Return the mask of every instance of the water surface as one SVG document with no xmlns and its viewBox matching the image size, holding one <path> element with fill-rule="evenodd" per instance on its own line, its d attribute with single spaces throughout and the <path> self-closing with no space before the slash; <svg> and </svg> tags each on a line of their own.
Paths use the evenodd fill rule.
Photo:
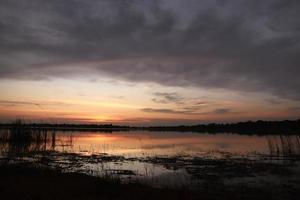
<svg viewBox="0 0 300 200">
<path fill-rule="evenodd" d="M 272 135 L 262 136 L 233 134 L 223 133 L 215 134 L 184 132 L 119 131 L 115 132 L 90 132 L 70 131 L 58 132 L 49 131 L 45 132 L 40 132 L 39 141 L 30 143 L 20 146 L 10 142 L 0 142 L 1 157 L 14 157 L 19 159 L 21 154 L 25 152 L 21 159 L 34 160 L 38 160 L 43 164 L 54 166 L 65 167 L 66 171 L 77 171 L 90 174 L 96 176 L 101 176 L 109 174 L 117 175 L 125 179 L 137 178 L 149 181 L 153 184 L 169 183 L 176 184 L 185 184 L 198 177 L 197 181 L 201 180 L 203 174 L 208 173 L 219 173 L 216 169 L 222 165 L 227 166 L 229 175 L 231 170 L 238 170 L 232 168 L 236 163 L 240 164 L 240 160 L 237 161 L 232 159 L 252 159 L 265 162 L 292 161 L 297 161 L 300 154 L 300 137 L 296 135 L 282 136 L 284 135 Z M 10 134 L 8 130 L 1 133 L 4 138 Z M 49 152 L 40 157 L 41 152 Z M 209 165 L 212 171 L 206 170 Z M 253 166 L 256 171 L 260 167 Z M 248 160 L 245 165 L 249 165 Z M 210 162 L 214 160 L 219 162 Z"/>
</svg>

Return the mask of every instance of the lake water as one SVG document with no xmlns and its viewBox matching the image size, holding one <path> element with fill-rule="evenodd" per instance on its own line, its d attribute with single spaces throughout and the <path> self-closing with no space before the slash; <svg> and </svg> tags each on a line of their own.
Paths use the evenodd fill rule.
<svg viewBox="0 0 300 200">
<path fill-rule="evenodd" d="M 228 153 L 240 155 L 259 154 L 267 154 L 272 155 L 275 153 L 284 154 L 288 152 L 292 154 L 296 154 L 300 153 L 299 144 L 299 137 L 295 136 L 249 136 L 234 134 L 211 134 L 191 133 L 169 132 L 159 132 L 136 131 L 132 132 L 97 133 L 91 132 L 61 132 L 57 133 L 57 139 L 54 150 L 88 155 L 102 153 L 106 153 L 112 155 L 120 155 L 128 157 L 161 156 L 174 156 L 178 155 L 201 156 L 213 153 L 217 154 L 222 153 Z"/>
<path fill-rule="evenodd" d="M 219 165 L 232 166 L 233 159 L 242 159 L 257 160 L 267 162 L 298 161 L 300 153 L 300 137 L 296 135 L 282 136 L 284 135 L 270 135 L 264 136 L 232 134 L 224 133 L 214 134 L 183 132 L 118 131 L 116 132 L 83 132 L 75 131 L 53 132 L 49 131 L 42 134 L 39 141 L 24 145 L 20 147 L 9 142 L 0 142 L 0 149 L 2 158 L 8 157 L 20 159 L 20 154 L 27 152 L 22 157 L 23 160 L 39 160 L 39 162 L 45 164 L 46 159 L 49 166 L 60 167 L 67 171 L 76 171 L 89 174 L 96 176 L 101 176 L 109 174 L 117 175 L 124 179 L 142 179 L 155 184 L 162 184 L 171 183 L 180 185 L 191 181 L 195 174 L 198 176 L 204 173 L 213 173 L 206 170 L 203 172 L 202 167 L 210 165 L 214 169 Z M 220 160 L 220 164 L 211 164 L 211 160 Z M 10 133 L 5 131 L 1 133 L 4 136 Z M 198 163 L 201 161 L 202 165 L 194 163 Z M 48 152 L 48 154 L 43 154 L 43 152 Z M 228 163 L 227 159 L 232 163 Z"/>
</svg>

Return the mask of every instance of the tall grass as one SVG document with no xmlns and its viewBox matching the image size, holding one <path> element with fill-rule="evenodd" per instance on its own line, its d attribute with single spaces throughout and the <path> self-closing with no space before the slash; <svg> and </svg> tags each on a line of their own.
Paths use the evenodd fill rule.
<svg viewBox="0 0 300 200">
<path fill-rule="evenodd" d="M 7 134 L 1 139 L 3 139 L 7 140 L 5 142 L 9 144 L 8 154 L 21 154 L 28 153 L 32 151 L 36 151 L 45 150 L 48 142 L 50 138 L 46 136 L 48 135 L 46 131 L 32 129 L 32 127 L 26 125 L 26 124 L 23 120 L 19 119 L 15 120 L 10 126 L 8 132 L 8 136 Z"/>
<path fill-rule="evenodd" d="M 13 122 L 10 128 L 10 134 L 9 141 L 13 143 L 30 143 L 33 139 L 33 134 L 31 130 L 26 127 L 24 122 L 22 120 L 18 119 L 14 122 Z"/>
</svg>

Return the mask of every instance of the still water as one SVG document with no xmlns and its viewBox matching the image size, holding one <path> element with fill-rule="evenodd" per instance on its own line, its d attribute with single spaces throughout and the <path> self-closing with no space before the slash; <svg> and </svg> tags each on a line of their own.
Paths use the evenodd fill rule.
<svg viewBox="0 0 300 200">
<path fill-rule="evenodd" d="M 178 155 L 199 156 L 215 153 L 230 153 L 244 156 L 251 154 L 267 154 L 271 155 L 275 153 L 282 154 L 290 153 L 291 154 L 299 154 L 300 152 L 299 146 L 300 140 L 299 136 L 280 136 L 276 135 L 270 136 L 252 136 L 233 134 L 210 134 L 192 133 L 168 132 L 130 131 L 132 132 L 94 133 L 96 132 L 60 132 L 56 133 L 56 141 L 55 145 L 48 143 L 47 149 L 55 148 L 54 150 L 62 152 L 76 153 L 88 155 L 103 153 L 114 155 L 119 155 L 129 157 L 160 156 L 174 156 Z"/>
<path fill-rule="evenodd" d="M 49 166 L 60 167 L 67 171 L 75 171 L 85 173 L 96 176 L 101 176 L 109 174 L 117 175 L 123 179 L 142 179 L 147 181 L 151 181 L 151 184 L 185 184 L 198 177 L 202 177 L 203 173 L 217 173 L 216 169 L 222 165 L 228 168 L 228 173 L 235 162 L 232 158 L 244 158 L 254 160 L 263 160 L 263 162 L 288 160 L 289 161 L 298 161 L 300 153 L 300 137 L 296 135 L 282 136 L 284 135 L 269 135 L 265 136 L 232 134 L 224 133 L 215 134 L 184 132 L 155 132 L 147 131 L 87 132 L 72 131 L 56 132 L 51 131 L 40 133 L 39 141 L 20 146 L 2 140 L 10 134 L 8 130 L 1 133 L 2 141 L 0 144 L 0 154 L 2 158 L 8 157 L 20 159 L 20 154 L 25 153 L 22 157 L 23 160 L 38 160 L 44 164 L 46 159 Z M 211 160 L 220 160 L 220 164 L 215 162 L 212 164 Z M 41 158 L 41 152 L 49 152 Z M 211 171 L 207 170 L 207 166 L 210 166 Z M 256 170 L 257 166 L 251 163 Z M 202 170 L 205 165 L 205 171 Z M 296 169 L 300 169 L 297 165 Z"/>
</svg>

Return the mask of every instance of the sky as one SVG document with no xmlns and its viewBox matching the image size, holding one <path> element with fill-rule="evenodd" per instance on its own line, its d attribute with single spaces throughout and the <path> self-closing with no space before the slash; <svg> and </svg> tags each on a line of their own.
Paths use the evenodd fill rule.
<svg viewBox="0 0 300 200">
<path fill-rule="evenodd" d="M 53 0 L 0 0 L 0 122 L 8 122 L 20 117 L 32 122 L 63 123 L 106 123 L 136 125 L 165 125 L 194 124 L 216 122 L 231 122 L 253 120 L 279 120 L 300 118 L 300 11 L 300 2 L 296 0 L 241 0 L 237 1 L 217 0 Z"/>
</svg>

